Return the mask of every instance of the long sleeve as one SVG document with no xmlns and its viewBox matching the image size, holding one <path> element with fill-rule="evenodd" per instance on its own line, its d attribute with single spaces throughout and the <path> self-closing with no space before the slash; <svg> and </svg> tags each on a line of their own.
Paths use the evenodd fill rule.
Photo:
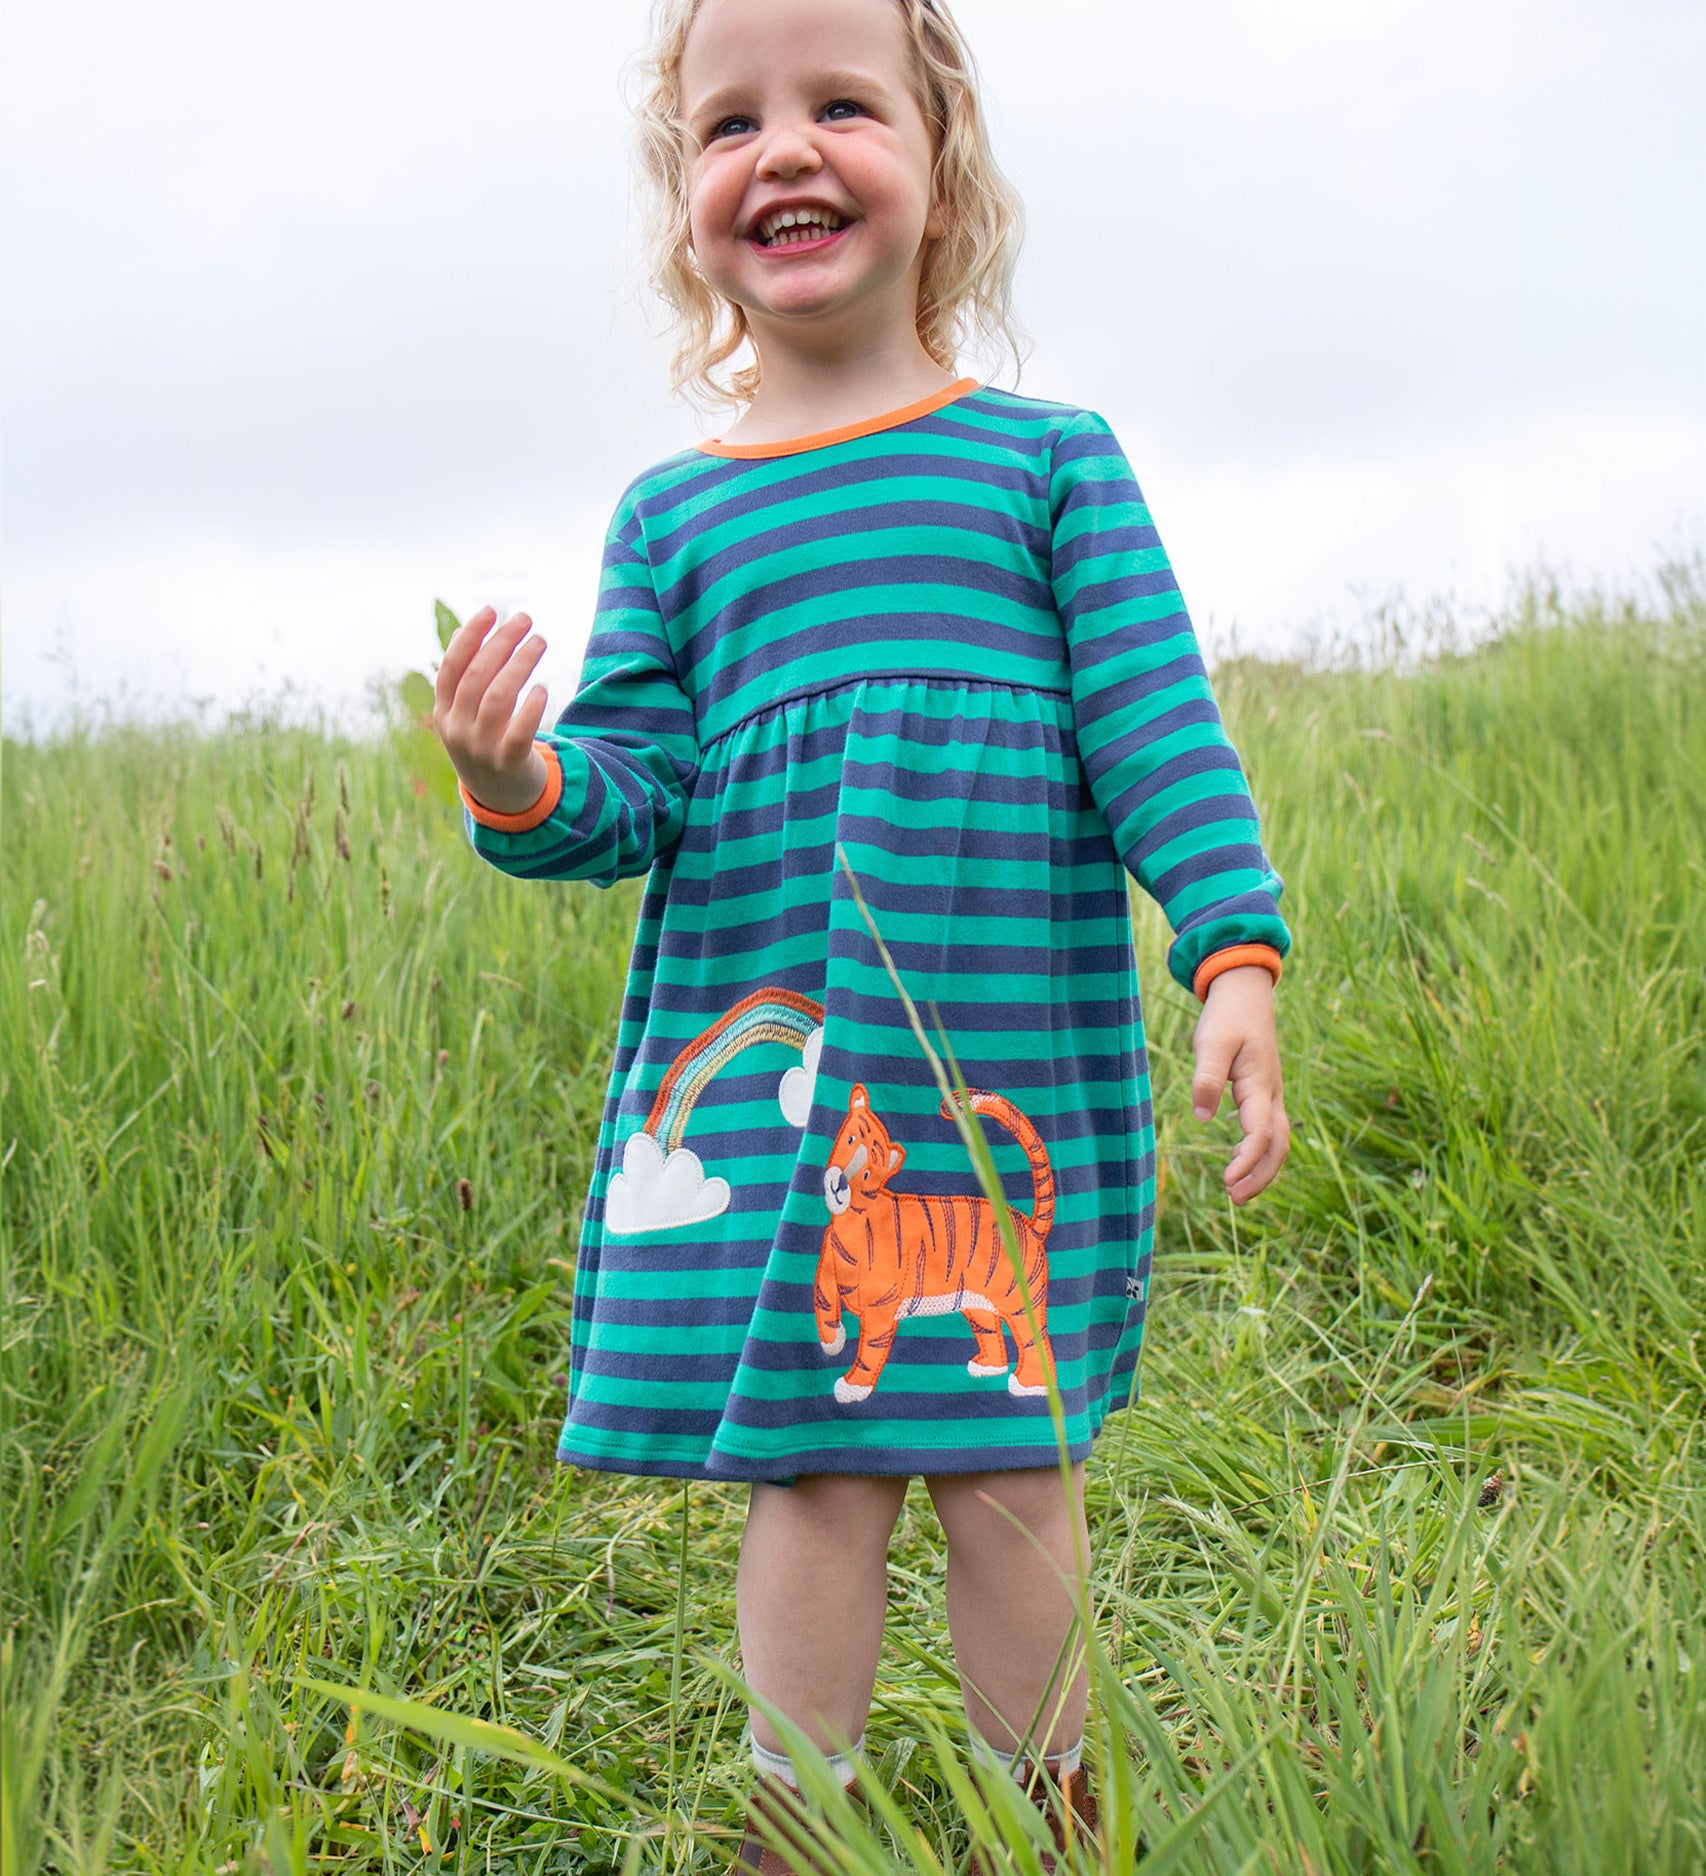
<svg viewBox="0 0 1706 1876">
<path fill-rule="evenodd" d="M 1292 943 L 1277 903 L 1283 884 L 1262 850 L 1257 816 L 1239 759 L 1227 736 L 1179 589 L 1126 457 L 1104 418 L 1087 411 L 1074 415 L 1054 444 L 1050 475 L 1053 590 L 1066 633 L 1076 731 L 1089 784 L 1122 862 L 1164 912 L 1175 935 L 1167 957 L 1170 973 L 1188 989 L 1209 957 L 1243 946 L 1268 946 L 1282 958 Z"/>
<path fill-rule="evenodd" d="M 601 887 L 646 871 L 680 839 L 700 758 L 692 702 L 681 688 L 659 609 L 640 524 L 628 491 L 619 504 L 606 537 L 596 612 L 577 691 L 552 730 L 538 734 L 550 776 L 539 802 L 521 815 L 500 815 L 463 794 L 465 826 L 475 850 L 499 869 L 521 878 L 588 880 Z"/>
</svg>

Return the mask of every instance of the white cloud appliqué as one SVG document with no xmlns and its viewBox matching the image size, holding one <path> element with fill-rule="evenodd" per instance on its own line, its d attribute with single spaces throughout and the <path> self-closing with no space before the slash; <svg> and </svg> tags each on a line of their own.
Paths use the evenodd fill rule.
<svg viewBox="0 0 1706 1876">
<path fill-rule="evenodd" d="M 724 1213 L 730 1202 L 730 1184 L 720 1177 L 706 1178 L 698 1155 L 683 1146 L 664 1156 L 655 1138 L 641 1129 L 628 1137 L 623 1150 L 623 1170 L 612 1177 L 606 1197 L 605 1223 L 608 1233 L 628 1235 L 698 1223 Z"/>
<path fill-rule="evenodd" d="M 778 1089 L 778 1101 L 784 1116 L 795 1127 L 804 1129 L 809 1116 L 824 1033 L 820 1025 L 812 1030 L 804 1045 L 802 1065 L 787 1069 L 782 1077 Z"/>
</svg>

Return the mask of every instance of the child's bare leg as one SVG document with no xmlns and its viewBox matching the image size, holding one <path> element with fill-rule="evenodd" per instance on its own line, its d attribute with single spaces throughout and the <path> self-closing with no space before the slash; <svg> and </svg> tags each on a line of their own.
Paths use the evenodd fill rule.
<svg viewBox="0 0 1706 1876">
<path fill-rule="evenodd" d="M 1057 1661 L 1076 1610 L 1069 1586 L 1076 1579 L 1078 1543 L 1087 1561 L 1090 1546 L 1083 1511 L 1083 1465 L 1072 1467 L 1073 1493 L 1069 1504 L 1057 1468 L 930 1476 L 926 1482 L 948 1541 L 947 1616 L 969 1721 L 993 1748 L 1013 1752 L 1041 1709 L 1030 1751 L 1036 1758 L 1067 1751 L 1082 1738 L 1087 1706 L 1088 1668 L 1074 1663 L 1084 1644 L 1077 1635 L 1060 1669 L 1068 1677 L 1063 1695 Z"/>
<path fill-rule="evenodd" d="M 746 1682 L 831 1755 L 859 1738 L 869 1711 L 881 1647 L 886 1598 L 888 1544 L 908 1487 L 907 1478 L 806 1474 L 791 1487 L 754 1483 L 737 1572 L 737 1616 Z M 756 1706 L 750 1714 L 754 1738 L 767 1751 L 781 1752 L 781 1740 Z"/>
</svg>

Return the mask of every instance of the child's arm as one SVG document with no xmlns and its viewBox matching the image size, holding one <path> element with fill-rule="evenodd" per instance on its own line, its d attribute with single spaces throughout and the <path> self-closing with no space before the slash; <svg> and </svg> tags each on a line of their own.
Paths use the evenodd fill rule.
<svg viewBox="0 0 1706 1876">
<path fill-rule="evenodd" d="M 521 613 L 494 632 L 495 614 L 485 608 L 453 636 L 438 675 L 434 723 L 461 780 L 466 829 L 476 852 L 518 878 L 585 879 L 600 886 L 647 871 L 679 841 L 700 762 L 693 705 L 678 683 L 630 490 L 619 505 L 606 538 L 596 619 L 575 695 L 553 729 L 540 731 L 546 693 L 538 684 L 520 702 L 522 689 L 545 648 Z"/>
<path fill-rule="evenodd" d="M 1170 973 L 1205 1002 L 1197 1033 L 1193 1108 L 1211 1119 L 1230 1075 L 1245 1137 L 1226 1172 L 1227 1189 L 1240 1204 L 1268 1185 L 1285 1156 L 1288 1140 L 1273 1019 L 1273 987 L 1292 939 L 1277 906 L 1282 884 L 1262 848 L 1256 813 L 1237 753 L 1227 738 L 1190 620 L 1131 468 L 1105 420 L 1089 411 L 1071 419 L 1054 442 L 1050 481 L 1053 587 L 1066 634 L 1078 746 L 1090 787 L 1124 863 L 1164 911 L 1176 935 L 1167 955 Z"/>
</svg>

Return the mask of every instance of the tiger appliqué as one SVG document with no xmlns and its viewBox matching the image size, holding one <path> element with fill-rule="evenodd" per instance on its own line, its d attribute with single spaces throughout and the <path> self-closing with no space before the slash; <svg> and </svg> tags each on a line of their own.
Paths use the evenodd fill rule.
<svg viewBox="0 0 1706 1876">
<path fill-rule="evenodd" d="M 1006 1126 L 1028 1156 L 1033 1178 L 1033 1214 L 1012 1213 L 1037 1332 L 1033 1333 L 1019 1279 L 1003 1243 L 992 1205 L 981 1196 L 896 1193 L 887 1188 L 906 1156 L 872 1108 L 866 1087 L 856 1083 L 824 1175 L 825 1202 L 833 1218 L 824 1234 L 813 1291 L 820 1346 L 831 1357 L 845 1348 L 844 1311 L 858 1317 L 858 1340 L 852 1366 L 834 1382 L 835 1398 L 844 1405 L 867 1399 L 879 1381 L 902 1318 L 960 1312 L 977 1342 L 966 1372 L 977 1378 L 1007 1373 L 1009 1394 L 1019 1397 L 1046 1395 L 1053 1359 L 1046 1330 L 1048 1271 L 1045 1243 L 1054 1216 L 1055 1182 L 1046 1148 L 1033 1123 L 1007 1098 L 984 1090 L 967 1090 L 966 1105 Z M 1003 1331 L 1011 1336 L 1018 1354 L 1011 1371 Z M 953 1118 L 946 1098 L 939 1112 Z"/>
</svg>

